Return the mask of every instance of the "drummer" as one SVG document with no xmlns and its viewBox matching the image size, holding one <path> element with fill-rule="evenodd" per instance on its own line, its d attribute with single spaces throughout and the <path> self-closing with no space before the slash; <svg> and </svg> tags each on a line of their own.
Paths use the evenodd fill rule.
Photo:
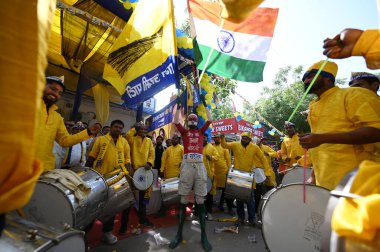
<svg viewBox="0 0 380 252">
<path fill-rule="evenodd" d="M 221 146 L 220 141 L 220 135 L 214 135 L 213 138 L 215 144 L 214 146 L 218 153 L 219 157 L 219 159 L 215 161 L 215 176 L 216 186 L 217 188 L 221 188 L 222 190 L 221 196 L 219 202 L 219 210 L 224 211 L 224 206 L 223 208 L 224 200 L 226 200 L 227 205 L 229 214 L 232 215 L 234 214 L 232 209 L 233 205 L 233 201 L 234 200 L 225 198 L 225 192 L 226 178 L 229 166 L 230 168 L 231 166 L 231 159 L 229 151 Z"/>
<path fill-rule="evenodd" d="M 204 198 L 207 194 L 207 173 L 203 163 L 203 158 L 202 154 L 203 150 L 203 135 L 210 125 L 212 121 L 212 117 L 211 113 L 207 107 L 204 97 L 200 96 L 204 107 L 206 108 L 207 120 L 201 128 L 197 128 L 198 122 L 198 117 L 194 114 L 190 114 L 187 119 L 188 128 L 186 128 L 181 124 L 179 119 L 181 104 L 177 102 L 177 110 L 175 114 L 174 122 L 176 127 L 183 137 L 184 149 L 184 158 L 181 167 L 179 186 L 179 194 L 181 195 L 179 217 L 179 222 L 177 234 L 173 241 L 169 244 L 169 248 L 173 249 L 181 243 L 183 239 L 182 232 L 185 218 L 186 206 L 188 202 L 188 196 L 193 188 L 194 191 L 195 199 L 199 213 L 199 218 L 201 229 L 201 238 L 202 246 L 205 251 L 211 251 L 212 247 L 208 240 L 206 233 L 206 224 Z"/>
<path fill-rule="evenodd" d="M 184 150 L 183 146 L 179 144 L 180 140 L 180 136 L 176 135 L 175 134 L 172 138 L 172 145 L 166 149 L 164 153 L 163 154 L 160 171 L 160 177 L 166 179 L 170 178 L 179 177 L 180 171 L 180 166 L 183 158 Z"/>
<path fill-rule="evenodd" d="M 172 138 L 171 142 L 171 146 L 166 149 L 163 155 L 161 164 L 160 173 L 160 177 L 166 179 L 177 177 L 179 177 L 180 171 L 180 166 L 183 158 L 184 150 L 183 146 L 179 144 L 180 140 L 180 136 L 176 135 L 175 134 Z M 166 215 L 165 214 L 165 206 L 162 204 L 160 209 L 157 214 L 158 217 Z"/>
<path fill-rule="evenodd" d="M 151 170 L 154 163 L 155 157 L 155 153 L 153 145 L 151 139 L 146 136 L 146 131 L 147 127 L 144 123 L 140 122 L 141 123 L 136 123 L 126 135 L 126 138 L 131 148 L 132 173 L 139 168 L 143 167 L 147 170 Z M 152 192 L 152 185 L 148 189 L 139 191 L 139 207 L 138 211 L 139 221 L 141 225 L 147 227 L 151 228 L 155 226 L 148 220 L 146 214 L 146 206 L 149 202 L 150 197 Z M 127 230 L 127 225 L 129 212 L 127 210 L 123 212 L 122 217 L 120 232 Z"/>
<path fill-rule="evenodd" d="M 128 173 L 127 169 L 130 169 L 131 162 L 130 153 L 130 148 L 128 142 L 121 135 L 122 131 L 124 127 L 124 123 L 120 120 L 115 120 L 111 122 L 110 132 L 103 136 L 97 138 L 87 160 L 86 165 L 88 167 L 92 167 L 96 170 L 103 175 L 112 172 L 117 169 L 122 169 L 127 175 Z M 118 241 L 117 237 L 112 234 L 114 223 L 115 216 L 110 218 L 110 219 L 103 223 L 103 241 L 110 245 L 114 244 Z"/>
<path fill-rule="evenodd" d="M 234 141 L 236 142 L 227 143 L 224 135 L 221 135 L 221 143 L 222 147 L 232 150 L 234 157 L 234 168 L 246 172 L 251 172 L 254 167 L 256 159 L 260 161 L 263 166 L 267 180 L 271 175 L 270 168 L 262 152 L 259 147 L 251 142 L 252 138 L 251 133 L 247 132 L 243 132 L 241 135 L 241 142 Z M 254 193 L 252 193 L 251 202 L 247 203 L 248 217 L 248 221 L 251 225 L 255 225 L 255 204 Z M 236 223 L 237 227 L 238 226 L 242 225 L 245 221 L 244 201 L 237 200 L 237 213 L 239 218 Z M 253 188 L 254 190 L 255 186 L 254 184 Z"/>
<path fill-rule="evenodd" d="M 267 145 L 267 140 L 264 136 L 259 142 L 258 145 L 262 151 L 266 159 L 268 164 L 271 168 L 271 173 L 270 180 L 266 181 L 266 183 L 265 184 L 267 188 L 265 189 L 269 190 L 273 188 L 277 185 L 276 181 L 276 177 L 271 164 L 272 164 L 271 159 L 277 157 L 277 153 L 272 148 Z"/>
<path fill-rule="evenodd" d="M 294 163 L 295 165 L 299 159 L 301 159 L 304 154 L 304 150 L 300 144 L 299 141 L 299 137 L 296 129 L 296 125 L 294 123 L 290 122 L 285 122 L 285 126 L 286 136 L 283 141 L 281 145 L 281 149 L 282 161 L 287 167 L 287 169 L 292 168 Z"/>
<path fill-rule="evenodd" d="M 205 203 L 207 214 L 206 218 L 210 221 L 213 220 L 212 213 L 213 197 L 216 193 L 215 167 L 215 162 L 219 159 L 219 155 L 217 151 L 214 146 L 210 143 L 208 141 L 208 134 L 204 134 L 203 139 L 203 162 L 206 169 L 208 178 L 210 178 L 212 182 L 212 186 L 206 197 L 206 201 Z"/>
</svg>

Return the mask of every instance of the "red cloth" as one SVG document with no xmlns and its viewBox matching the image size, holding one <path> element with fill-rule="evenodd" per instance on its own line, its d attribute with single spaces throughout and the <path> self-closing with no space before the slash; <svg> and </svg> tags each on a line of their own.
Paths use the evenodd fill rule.
<svg viewBox="0 0 380 252">
<path fill-rule="evenodd" d="M 208 121 L 199 129 L 188 129 L 184 128 L 181 124 L 175 124 L 178 130 L 181 134 L 183 139 L 184 150 L 184 154 L 193 153 L 198 154 L 202 154 L 203 150 L 203 139 L 204 133 L 208 128 L 211 123 L 212 122 Z"/>
</svg>

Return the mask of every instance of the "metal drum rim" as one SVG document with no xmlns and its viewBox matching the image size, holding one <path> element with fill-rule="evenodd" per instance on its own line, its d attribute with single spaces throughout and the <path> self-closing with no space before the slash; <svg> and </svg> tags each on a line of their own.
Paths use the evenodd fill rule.
<svg viewBox="0 0 380 252">
<path fill-rule="evenodd" d="M 84 244 L 85 246 L 84 235 L 85 233 L 82 231 L 77 230 L 73 230 L 69 231 L 62 233 L 55 238 L 58 242 L 57 244 L 55 241 L 51 240 L 48 242 L 47 242 L 33 252 L 41 252 L 46 251 L 51 248 L 52 248 L 61 242 L 65 240 L 65 238 L 72 237 L 70 236 L 80 235 L 83 239 Z"/>
</svg>

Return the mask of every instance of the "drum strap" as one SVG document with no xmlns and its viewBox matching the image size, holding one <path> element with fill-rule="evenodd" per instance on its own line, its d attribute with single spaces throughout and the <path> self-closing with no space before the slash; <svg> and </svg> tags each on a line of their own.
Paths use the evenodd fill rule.
<svg viewBox="0 0 380 252">
<path fill-rule="evenodd" d="M 95 163 L 95 167 L 102 165 L 102 161 L 110 143 L 114 145 L 113 140 L 109 133 L 107 133 L 107 135 L 99 137 L 100 145 L 100 151 L 98 155 L 97 159 Z M 124 164 L 124 156 L 121 150 L 123 150 L 122 142 L 121 138 L 123 137 L 121 136 L 119 136 L 119 138 L 116 144 L 117 154 L 117 164 L 123 166 Z"/>
<path fill-rule="evenodd" d="M 63 165 L 61 166 L 68 166 L 70 165 L 72 150 L 72 146 L 68 148 L 65 154 L 65 156 L 63 162 L 62 161 Z M 80 162 L 82 163 L 84 160 L 84 142 L 82 142 L 80 143 L 81 149 L 81 157 Z"/>
</svg>

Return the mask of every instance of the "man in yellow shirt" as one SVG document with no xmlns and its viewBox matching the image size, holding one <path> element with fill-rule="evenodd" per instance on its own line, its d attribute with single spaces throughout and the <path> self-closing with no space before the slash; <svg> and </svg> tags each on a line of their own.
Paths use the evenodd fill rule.
<svg viewBox="0 0 380 252">
<path fill-rule="evenodd" d="M 55 169 L 55 157 L 53 153 L 54 143 L 54 139 L 61 147 L 69 147 L 86 140 L 93 134 L 97 134 L 100 129 L 95 125 L 76 134 L 70 135 L 67 130 L 62 117 L 57 111 L 58 107 L 55 103 L 59 100 L 65 88 L 63 80 L 59 77 L 51 76 L 46 78 L 46 85 L 43 94 L 43 101 L 44 103 L 41 108 L 36 138 L 37 142 L 36 149 L 36 157 L 43 163 L 44 173 L 54 169 Z"/>
<path fill-rule="evenodd" d="M 218 206 L 221 211 L 224 211 L 224 206 L 223 208 L 224 200 L 226 200 L 227 205 L 229 214 L 233 215 L 232 205 L 233 207 L 233 200 L 231 199 L 225 199 L 225 190 L 226 178 L 228 170 L 231 166 L 231 159 L 229 151 L 221 146 L 220 141 L 220 135 L 214 135 L 213 138 L 215 144 L 214 147 L 217 151 L 219 156 L 219 159 L 215 161 L 215 173 L 216 187 L 222 189 L 222 191 Z"/>
<path fill-rule="evenodd" d="M 155 157 L 155 153 L 153 145 L 151 139 L 146 136 L 146 131 L 147 127 L 142 123 L 136 123 L 126 135 L 126 138 L 130 146 L 131 150 L 131 154 L 132 172 L 137 169 L 143 167 L 147 170 L 151 170 L 154 163 Z M 146 206 L 149 202 L 152 190 L 152 185 L 147 190 L 143 191 L 139 191 L 139 208 L 138 212 L 139 220 L 140 224 L 146 227 L 153 227 L 153 225 L 146 216 Z M 120 233 L 126 232 L 127 228 L 125 219 L 128 219 L 129 212 L 123 212 L 120 230 Z"/>
<path fill-rule="evenodd" d="M 304 150 L 300 144 L 299 142 L 299 138 L 298 134 L 296 130 L 296 126 L 295 124 L 290 122 L 286 122 L 285 124 L 285 128 L 287 135 L 284 139 L 281 145 L 282 162 L 283 161 L 284 162 L 288 169 L 292 167 L 293 164 L 297 163 L 297 159 L 298 161 L 304 154 Z"/>
<path fill-rule="evenodd" d="M 88 167 L 92 167 L 96 170 L 103 175 L 115 171 L 113 170 L 121 169 L 128 174 L 127 169 L 130 169 L 131 162 L 130 155 L 130 148 L 128 142 L 121 135 L 122 131 L 124 127 L 124 123 L 119 120 L 115 120 L 111 122 L 110 132 L 103 136 L 97 138 L 87 160 L 86 165 Z M 108 244 L 114 244 L 118 241 L 116 236 L 113 235 L 112 232 L 114 226 L 114 222 L 115 216 L 110 218 L 110 219 L 103 223 L 103 240 Z"/>
<path fill-rule="evenodd" d="M 180 173 L 180 167 L 183 157 L 184 153 L 184 149 L 182 145 L 179 144 L 180 140 L 180 136 L 174 135 L 171 140 L 171 146 L 170 146 L 164 151 L 161 163 L 160 173 L 160 177 L 163 178 L 167 179 L 177 177 L 179 177 Z M 157 214 L 155 215 L 158 217 L 165 216 L 165 206 L 162 204 Z"/>
<path fill-rule="evenodd" d="M 241 136 L 241 142 L 234 141 L 236 142 L 226 143 L 224 134 L 221 137 L 221 144 L 223 148 L 231 149 L 233 153 L 234 157 L 234 169 L 235 169 L 247 172 L 251 172 L 255 167 L 255 157 L 262 162 L 265 173 L 265 176 L 270 177 L 271 173 L 270 168 L 262 152 L 259 147 L 251 142 L 251 133 L 247 132 L 243 132 Z M 251 201 L 247 204 L 248 220 L 250 224 L 254 225 L 255 221 L 255 202 L 254 193 L 252 193 Z M 237 200 L 237 213 L 239 218 L 235 225 L 241 225 L 245 220 L 244 202 Z"/>
<path fill-rule="evenodd" d="M 208 178 L 210 178 L 212 182 L 212 186 L 211 191 L 207 193 L 206 198 L 205 205 L 207 213 L 207 217 L 205 217 L 209 220 L 213 220 L 212 213 L 213 197 L 216 193 L 215 169 L 215 163 L 219 158 L 218 152 L 217 151 L 211 143 L 208 143 L 208 134 L 205 133 L 203 137 L 203 162 L 206 169 Z"/>
<path fill-rule="evenodd" d="M 168 178 L 179 177 L 180 171 L 180 166 L 183 158 L 184 152 L 184 147 L 179 144 L 180 138 L 179 136 L 175 135 L 172 138 L 172 145 L 166 149 L 163 155 L 162 160 L 160 172 L 160 176 L 164 178 Z"/>
<path fill-rule="evenodd" d="M 269 190 L 276 186 L 277 185 L 276 181 L 276 177 L 272 166 L 272 158 L 276 158 L 277 157 L 277 153 L 272 148 L 267 145 L 267 140 L 264 136 L 260 141 L 258 145 L 262 151 L 266 159 L 268 164 L 271 168 L 271 175 L 269 180 L 265 184 L 268 190 Z"/>
<path fill-rule="evenodd" d="M 310 92 L 315 94 L 319 97 L 312 101 L 309 106 L 310 112 L 308 116 L 308 121 L 311 128 L 311 134 L 306 134 L 300 137 L 300 144 L 309 150 L 312 161 L 314 167 L 310 181 L 331 190 L 335 188 L 347 173 L 358 166 L 360 162 L 367 159 L 374 160 L 374 153 L 369 151 L 366 145 L 380 141 L 380 101 L 374 93 L 368 90 L 361 88 L 352 88 L 342 89 L 335 86 L 335 78 L 338 68 L 336 64 L 332 62 L 328 62 L 310 90 Z M 311 66 L 304 75 L 303 80 L 306 89 L 308 87 L 323 62 L 321 61 Z"/>
</svg>

